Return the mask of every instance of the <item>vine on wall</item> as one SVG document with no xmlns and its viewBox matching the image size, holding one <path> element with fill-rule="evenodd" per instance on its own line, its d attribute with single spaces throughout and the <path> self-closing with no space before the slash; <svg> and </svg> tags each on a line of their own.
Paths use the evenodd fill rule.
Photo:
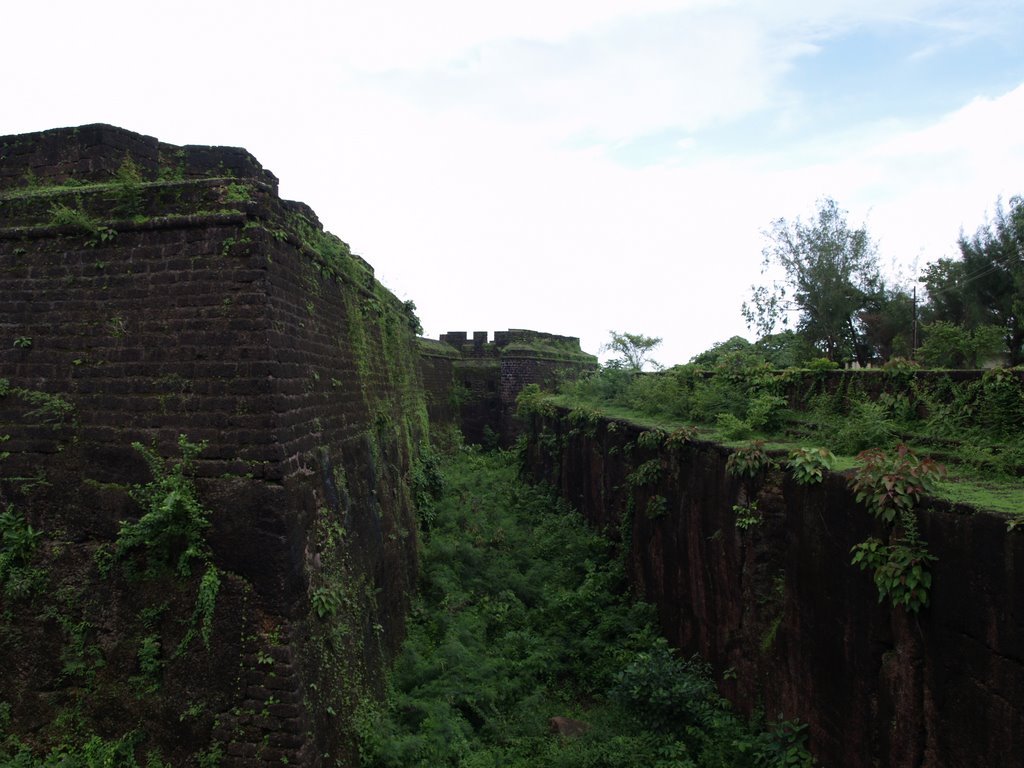
<svg viewBox="0 0 1024 768">
<path fill-rule="evenodd" d="M 871 514 L 891 526 L 888 543 L 874 536 L 854 546 L 852 562 L 863 570 L 871 569 L 879 595 L 879 602 L 888 598 L 894 606 L 901 606 L 914 613 L 928 604 L 932 578 L 928 566 L 937 559 L 928 551 L 926 543 L 920 538 L 915 510 L 923 493 L 932 492 L 945 473 L 945 468 L 930 458 L 920 458 L 902 443 L 893 454 L 877 448 L 864 451 L 857 457 L 859 466 L 850 483 L 858 502 L 863 503 Z"/>
</svg>

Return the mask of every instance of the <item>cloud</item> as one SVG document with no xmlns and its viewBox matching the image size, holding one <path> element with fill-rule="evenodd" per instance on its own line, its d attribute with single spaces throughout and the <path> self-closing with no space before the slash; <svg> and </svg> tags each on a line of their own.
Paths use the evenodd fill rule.
<svg viewBox="0 0 1024 768">
<path fill-rule="evenodd" d="M 828 84 L 800 78 L 858 32 L 925 27 L 939 53 L 915 63 L 925 68 L 965 34 L 1003 41 L 1019 29 L 1020 11 L 997 3 L 926 0 L 749 0 L 606 0 L 501 4 L 446 0 L 428 4 L 385 0 L 373 3 L 155 2 L 142 15 L 134 2 L 16 3 L 4 13 L 8 39 L 0 50 L 0 67 L 21 73 L 5 83 L 4 133 L 97 121 L 112 122 L 174 142 L 244 145 L 281 178 L 283 194 L 310 203 L 328 226 L 372 262 L 386 286 L 417 303 L 428 332 L 525 326 L 583 336 L 585 347 L 595 351 L 611 328 L 664 336 L 663 362 L 679 361 L 744 330 L 738 309 L 759 273 L 762 228 L 779 216 L 808 215 L 816 199 L 830 193 L 882 242 L 884 256 L 935 258 L 951 251 L 960 225 L 973 230 L 997 196 L 1022 191 L 1020 92 L 979 79 L 973 91 L 989 97 L 938 108 L 939 117 L 912 114 L 899 103 L 886 103 L 872 116 L 856 115 L 856 106 L 872 94 L 831 92 Z M 826 125 L 820 119 L 841 97 L 854 106 L 850 119 Z"/>
</svg>

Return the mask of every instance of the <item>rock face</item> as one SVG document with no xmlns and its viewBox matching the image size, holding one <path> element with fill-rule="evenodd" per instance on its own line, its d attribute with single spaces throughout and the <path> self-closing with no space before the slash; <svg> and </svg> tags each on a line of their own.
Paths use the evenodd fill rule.
<svg viewBox="0 0 1024 768">
<path fill-rule="evenodd" d="M 109 126 L 99 125 L 0 138 L 0 505 L 7 554 L 0 595 L 0 700 L 9 707 L 11 732 L 42 750 L 76 734 L 116 738 L 136 728 L 140 750 L 157 749 L 175 765 L 194 764 L 200 754 L 221 755 L 220 765 L 352 765 L 354 757 L 350 717 L 360 698 L 379 690 L 381 666 L 400 642 L 416 565 L 416 529 L 406 484 L 411 461 L 428 428 L 412 316 L 374 277 L 373 269 L 321 226 L 308 206 L 279 199 L 276 179 L 243 149 L 176 146 Z M 120 525 L 144 514 L 131 487 L 153 479 L 138 442 L 175 465 L 179 435 L 206 445 L 193 466 L 198 499 L 211 513 L 201 539 L 220 583 L 211 603 L 206 567 L 174 568 L 184 538 L 172 540 L 169 564 L 148 574 L 145 546 L 117 555 Z"/>
<path fill-rule="evenodd" d="M 870 576 L 850 565 L 850 547 L 881 531 L 854 498 L 843 476 L 831 474 L 822 485 L 800 486 L 779 469 L 748 482 L 725 474 L 728 449 L 713 444 L 639 439 L 642 430 L 627 423 L 571 421 L 563 411 L 536 418 L 530 435 L 529 465 L 534 475 L 551 483 L 594 524 L 622 536 L 629 546 L 629 571 L 639 593 L 657 606 L 663 630 L 671 641 L 688 653 L 701 652 L 723 676 L 722 691 L 744 712 L 761 707 L 768 717 L 798 718 L 809 724 L 812 748 L 822 765 L 850 768 L 1020 768 L 1024 763 L 1024 592 L 1020 573 L 1024 557 L 1024 535 L 1007 531 L 1005 518 L 932 501 L 919 515 L 921 534 L 936 558 L 930 606 L 913 615 L 880 602 Z M 763 521 L 744 530 L 737 527 L 733 505 L 757 502 Z"/>
</svg>

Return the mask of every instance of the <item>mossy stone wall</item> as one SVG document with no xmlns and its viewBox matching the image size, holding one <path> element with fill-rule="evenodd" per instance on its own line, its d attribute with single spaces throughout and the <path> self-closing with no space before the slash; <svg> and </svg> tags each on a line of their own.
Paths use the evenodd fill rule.
<svg viewBox="0 0 1024 768">
<path fill-rule="evenodd" d="M 851 547 L 871 536 L 886 536 L 876 520 L 857 502 L 844 476 L 830 473 L 820 485 L 803 486 L 779 468 L 748 481 L 725 472 L 730 449 L 707 442 L 664 441 L 625 421 L 570 418 L 568 410 L 552 408 L 530 425 L 527 460 L 531 474 L 552 484 L 593 523 L 625 542 L 631 579 L 638 593 L 657 606 L 663 632 L 684 653 L 699 653 L 713 664 L 723 692 L 745 713 L 760 708 L 768 718 L 797 718 L 809 724 L 810 746 L 822 765 L 852 768 L 970 768 L 1020 768 L 1024 745 L 1024 591 L 1020 587 L 1020 567 L 1024 560 L 1024 535 L 1007 529 L 1007 518 L 931 500 L 918 514 L 921 535 L 935 556 L 930 605 L 914 615 L 880 601 L 870 575 L 850 565 Z M 745 529 L 737 526 L 734 505 L 757 503 L 762 522 Z"/>
<path fill-rule="evenodd" d="M 33 562 L 45 572 L 43 588 L 25 597 L 3 593 L 0 700 L 10 706 L 10 730 L 40 750 L 93 732 L 110 739 L 136 728 L 142 749 L 157 748 L 177 766 L 219 749 L 223 765 L 352 765 L 354 758 L 352 715 L 362 697 L 381 692 L 383 665 L 400 642 L 416 570 L 416 528 L 406 483 L 412 458 L 428 430 L 413 326 L 403 305 L 376 281 L 371 267 L 323 230 L 309 207 L 277 198 L 276 181 L 250 154 L 232 148 L 172 147 L 109 125 L 0 138 L 0 353 L 0 449 L 0 509 L 8 507 L 43 534 Z M 120 566 L 104 577 L 95 554 L 113 545 L 121 522 L 140 516 L 128 487 L 150 480 L 146 464 L 130 444 L 136 440 L 173 459 L 179 433 L 207 444 L 196 465 L 199 498 L 211 511 L 208 538 L 221 578 L 209 650 L 197 641 L 175 653 L 194 606 L 199 573 L 153 581 L 131 577 Z M 156 662 L 143 669 L 142 640 L 158 638 Z M 40 409 L 46 398 L 68 404 L 68 409 Z"/>
</svg>

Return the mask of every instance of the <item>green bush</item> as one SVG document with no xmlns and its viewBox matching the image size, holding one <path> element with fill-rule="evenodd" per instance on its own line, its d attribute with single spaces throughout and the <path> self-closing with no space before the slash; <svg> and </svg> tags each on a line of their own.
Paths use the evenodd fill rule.
<svg viewBox="0 0 1024 768">
<path fill-rule="evenodd" d="M 387 703 L 362 702 L 356 717 L 363 768 L 503 766 L 518 768 L 633 768 L 693 766 L 712 768 L 755 768 L 770 739 L 747 727 L 718 696 L 705 664 L 676 658 L 656 632 L 652 607 L 631 600 L 622 560 L 611 542 L 587 528 L 579 517 L 544 489 L 523 485 L 510 455 L 465 450 L 442 468 L 447 481 L 422 558 L 421 590 L 413 608 L 406 641 L 392 673 Z M 565 741 L 550 734 L 548 720 L 555 715 L 581 718 L 594 727 L 580 738 Z"/>
<path fill-rule="evenodd" d="M 883 403 L 866 400 L 857 400 L 851 404 L 849 413 L 841 419 L 833 441 L 833 446 L 837 452 L 849 455 L 874 447 L 888 447 L 897 440 L 898 434 L 896 426 Z"/>
</svg>

